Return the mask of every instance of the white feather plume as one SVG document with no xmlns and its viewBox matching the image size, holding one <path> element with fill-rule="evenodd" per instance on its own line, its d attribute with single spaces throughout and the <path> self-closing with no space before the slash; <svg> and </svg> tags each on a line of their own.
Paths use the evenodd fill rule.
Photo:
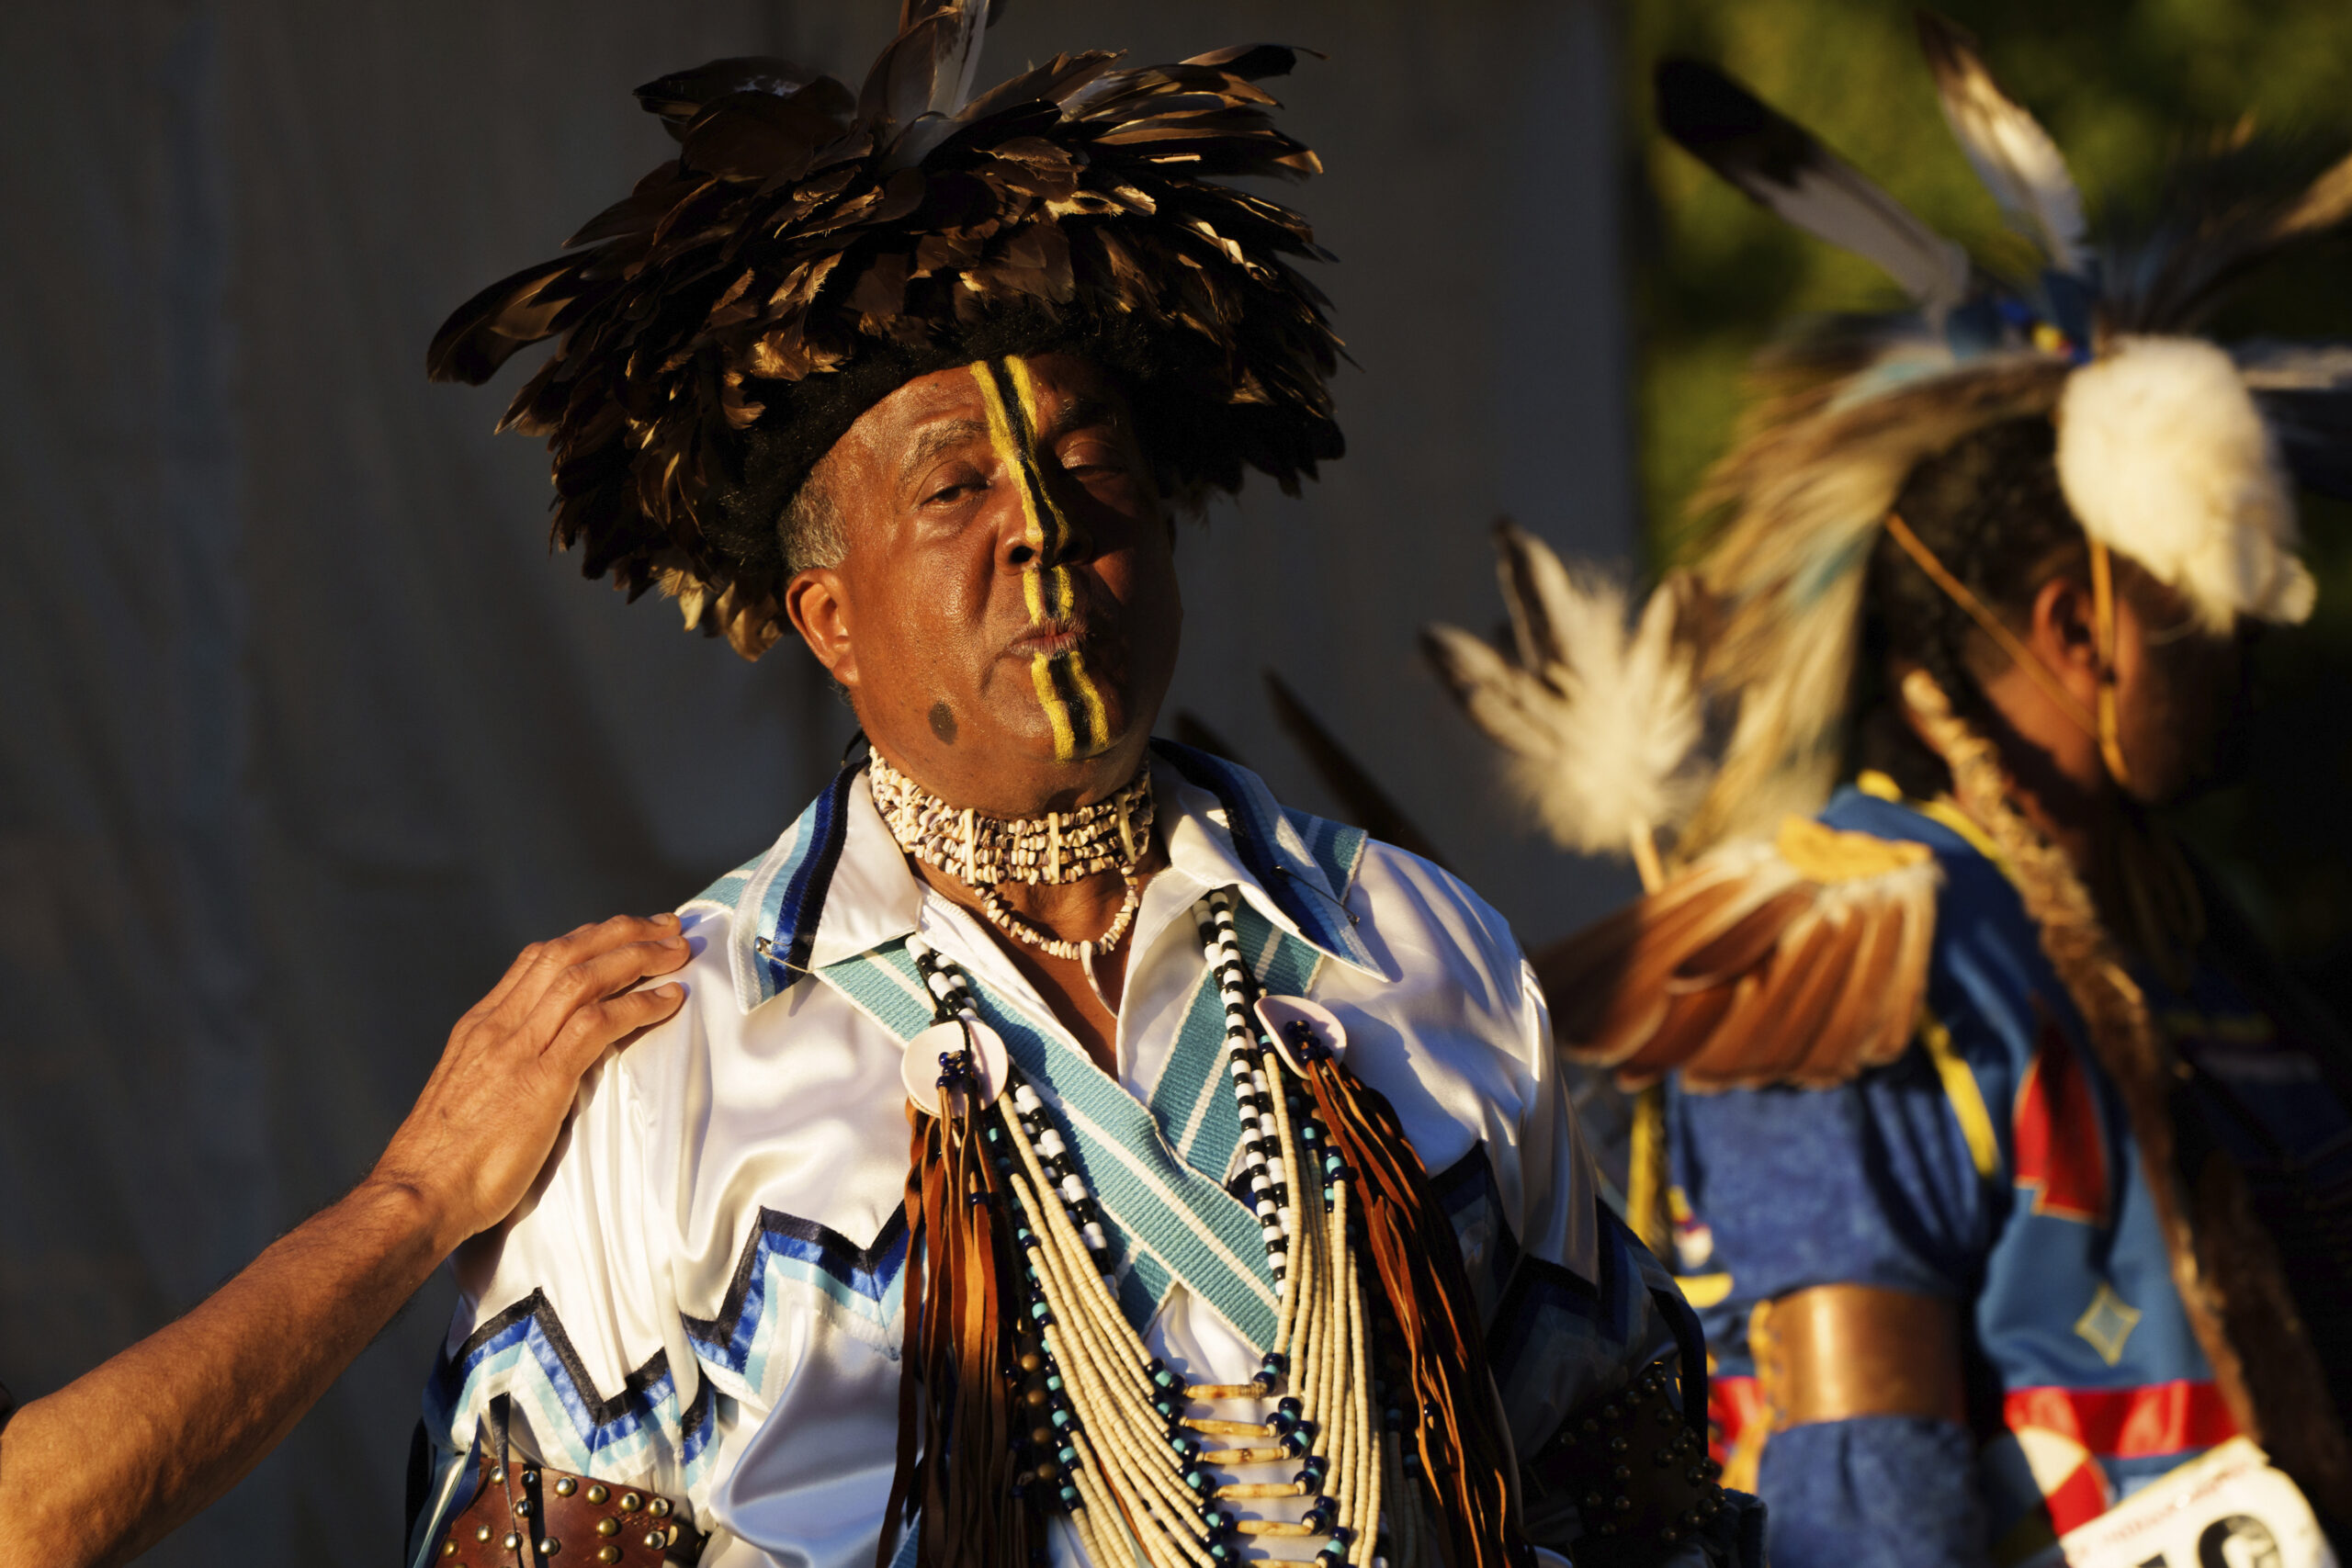
<svg viewBox="0 0 2352 1568">
<path fill-rule="evenodd" d="M 2088 533 L 2188 597 L 2209 631 L 2224 633 L 2240 615 L 2269 622 L 2299 623 L 2310 615 L 2315 597 L 2314 581 L 2297 555 L 2299 534 L 2295 506 L 2273 435 L 2229 354 L 2202 339 L 2135 335 L 2116 340 L 2094 362 L 2069 375 L 2058 409 L 2058 473 L 2068 502 Z"/>
<path fill-rule="evenodd" d="M 1944 118 L 1984 185 L 1990 190 L 2011 228 L 2037 243 L 2053 267 L 2078 276 L 2087 271 L 2090 249 L 2082 197 L 2057 145 L 2037 120 L 2002 90 L 1978 55 L 1968 35 L 1943 18 L 1923 12 L 1917 19 L 1923 50 L 1937 82 Z"/>
<path fill-rule="evenodd" d="M 1511 611 L 1518 657 L 1514 661 L 1470 633 L 1440 625 L 1428 628 L 1429 653 L 1473 719 L 1508 752 L 1507 776 L 1551 836 L 1564 847 L 1579 852 L 1627 854 L 1634 835 L 1679 825 L 1703 794 L 1708 773 L 1698 753 L 1704 723 L 1690 649 L 1676 639 L 1677 584 L 1661 584 L 1629 627 L 1628 592 L 1598 570 L 1572 570 L 1541 540 L 1506 525 L 1498 536 L 1505 593 Z"/>
</svg>

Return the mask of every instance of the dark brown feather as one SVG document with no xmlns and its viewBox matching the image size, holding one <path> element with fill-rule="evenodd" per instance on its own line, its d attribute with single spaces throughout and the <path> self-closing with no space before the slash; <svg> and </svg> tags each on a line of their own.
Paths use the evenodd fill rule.
<svg viewBox="0 0 2352 1568">
<path fill-rule="evenodd" d="M 526 345 L 556 335 L 560 346 L 512 401 L 503 424 L 548 438 L 557 481 L 551 536 L 633 596 L 656 584 L 680 596 L 693 624 L 753 656 L 780 635 L 783 562 L 774 523 L 806 470 L 865 405 L 912 374 L 1038 343 L 1080 342 L 1135 383 L 1139 403 L 1183 405 L 1157 457 L 1174 484 L 1230 491 L 1255 467 L 1289 491 L 1342 447 L 1324 383 L 1340 355 L 1319 294 L 1291 265 L 1320 254 L 1303 219 L 1216 179 L 1311 173 L 1313 155 L 1274 126 L 1259 79 L 1289 69 L 1293 51 L 1264 45 L 1125 72 L 1100 51 L 1059 57 L 958 107 L 978 0 L 919 0 L 855 95 L 835 79 L 767 57 L 729 59 L 650 82 L 638 96 L 679 141 L 679 153 L 578 231 L 571 254 L 502 279 L 453 313 L 427 352 L 431 377 L 481 382 Z"/>
</svg>

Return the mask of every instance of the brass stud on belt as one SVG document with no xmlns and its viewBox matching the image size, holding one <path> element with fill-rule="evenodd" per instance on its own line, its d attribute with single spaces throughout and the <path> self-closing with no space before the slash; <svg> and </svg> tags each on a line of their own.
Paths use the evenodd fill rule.
<svg viewBox="0 0 2352 1568">
<path fill-rule="evenodd" d="M 593 1504 L 603 1504 L 609 1495 L 608 1489 L 601 1483 L 592 1483 L 586 1493 L 587 1500 Z"/>
<path fill-rule="evenodd" d="M 541 1540 L 537 1546 L 541 1556 L 551 1557 L 557 1555 L 560 1550 L 560 1542 L 553 1538 Z"/>
<path fill-rule="evenodd" d="M 625 1512 L 633 1512 L 642 1507 L 642 1498 L 634 1491 L 624 1494 L 620 1500 L 619 1506 Z"/>
<path fill-rule="evenodd" d="M 521 1474 L 521 1482 L 526 1487 L 537 1485 L 540 1478 L 537 1471 L 526 1469 Z"/>
<path fill-rule="evenodd" d="M 531 1500 L 526 1497 L 516 1499 L 512 1506 L 514 1514 L 518 1517 L 528 1517 L 532 1511 Z"/>
<path fill-rule="evenodd" d="M 668 1544 L 663 1531 L 656 1530 L 648 1533 L 644 1540 L 644 1543 L 649 1549 L 660 1550 Z"/>
<path fill-rule="evenodd" d="M 622 1555 L 621 1549 L 616 1545 L 607 1545 L 600 1550 L 597 1554 L 597 1561 L 605 1563 L 616 1563 L 620 1562 Z"/>
<path fill-rule="evenodd" d="M 486 1543 L 492 1540 L 492 1531 L 489 1526 L 485 1524 L 478 1527 L 474 1536 L 478 1542 Z"/>
<path fill-rule="evenodd" d="M 618 1533 L 619 1522 L 616 1517 L 608 1517 L 598 1521 L 595 1527 L 596 1533 L 602 1537 L 610 1537 Z"/>
<path fill-rule="evenodd" d="M 519 1550 L 523 1543 L 522 1538 L 518 1533 L 509 1532 L 503 1540 L 501 1543 L 503 1550 L 514 1551 Z"/>
<path fill-rule="evenodd" d="M 446 1557 L 454 1555 L 458 1550 L 456 1542 L 452 1540 L 444 1540 L 441 1554 Z"/>
<path fill-rule="evenodd" d="M 649 1511 L 654 1517 L 666 1517 L 672 1510 L 672 1505 L 667 1498 L 657 1496 L 649 1504 Z"/>
<path fill-rule="evenodd" d="M 502 1466 L 493 1470 L 490 1478 L 492 1483 L 499 1484 L 503 1484 L 506 1479 L 505 1470 Z"/>
<path fill-rule="evenodd" d="M 565 1476 L 559 1479 L 555 1485 L 555 1491 L 560 1496 L 570 1496 L 578 1489 L 578 1482 L 574 1477 Z"/>
</svg>

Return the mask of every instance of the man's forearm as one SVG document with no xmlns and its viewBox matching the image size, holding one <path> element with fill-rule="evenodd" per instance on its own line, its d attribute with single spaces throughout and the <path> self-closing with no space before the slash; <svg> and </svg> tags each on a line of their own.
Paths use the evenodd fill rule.
<svg viewBox="0 0 2352 1568">
<path fill-rule="evenodd" d="M 122 1562 L 152 1544 L 226 1492 L 277 1444 L 438 1264 L 456 1239 L 425 1197 L 398 1184 L 371 1180 L 282 1238 L 196 1310 L 52 1394 L 27 1404 L 0 1432 L 0 1564 L 68 1568 Z"/>
</svg>

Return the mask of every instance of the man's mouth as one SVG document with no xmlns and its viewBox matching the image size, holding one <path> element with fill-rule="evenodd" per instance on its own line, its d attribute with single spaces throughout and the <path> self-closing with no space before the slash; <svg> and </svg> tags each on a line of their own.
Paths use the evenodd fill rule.
<svg viewBox="0 0 2352 1568">
<path fill-rule="evenodd" d="M 1023 658 L 1041 656 L 1051 657 L 1080 650 L 1088 639 L 1088 628 L 1080 622 L 1060 621 L 1032 627 L 1012 644 L 1010 651 Z"/>
</svg>

